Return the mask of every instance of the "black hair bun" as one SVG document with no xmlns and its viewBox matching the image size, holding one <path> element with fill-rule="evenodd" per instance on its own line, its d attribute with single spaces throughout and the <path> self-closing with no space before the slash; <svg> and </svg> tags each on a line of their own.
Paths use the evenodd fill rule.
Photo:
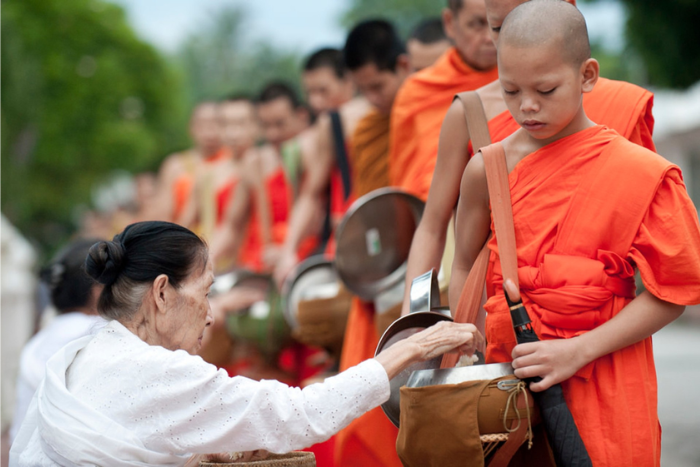
<svg viewBox="0 0 700 467">
<path fill-rule="evenodd" d="M 123 267 L 125 258 L 125 250 L 123 246 L 120 242 L 110 241 L 102 241 L 93 245 L 90 249 L 87 257 L 85 263 L 87 273 L 98 282 L 107 286 L 113 284 L 117 279 Z"/>
</svg>

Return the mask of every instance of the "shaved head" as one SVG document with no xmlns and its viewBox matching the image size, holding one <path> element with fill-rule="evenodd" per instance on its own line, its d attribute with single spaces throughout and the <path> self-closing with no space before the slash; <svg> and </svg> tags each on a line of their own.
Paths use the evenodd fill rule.
<svg viewBox="0 0 700 467">
<path fill-rule="evenodd" d="M 587 29 L 584 17 L 576 7 L 562 0 L 531 0 L 516 7 L 508 14 L 500 29 L 499 47 L 508 46 L 519 48 L 542 47 L 546 45 L 556 45 L 565 61 L 577 67 L 591 57 L 591 52 Z"/>
</svg>

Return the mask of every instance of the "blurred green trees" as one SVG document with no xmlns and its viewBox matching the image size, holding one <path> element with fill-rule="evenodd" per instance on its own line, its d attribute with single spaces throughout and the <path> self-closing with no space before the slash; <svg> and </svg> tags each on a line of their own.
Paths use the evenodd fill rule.
<svg viewBox="0 0 700 467">
<path fill-rule="evenodd" d="M 185 78 L 188 100 L 191 105 L 206 99 L 218 99 L 231 94 L 246 94 L 253 97 L 271 80 L 283 79 L 299 90 L 300 78 L 300 57 L 297 53 L 278 49 L 269 42 L 262 40 L 255 40 L 250 37 L 250 30 L 245 27 L 250 24 L 247 11 L 239 6 L 223 8 L 215 13 L 201 31 L 189 37 L 182 45 L 174 58 L 181 69 Z"/>
<path fill-rule="evenodd" d="M 414 28 L 424 19 L 430 17 L 439 17 L 442 11 L 447 5 L 447 0 L 350 0 L 350 6 L 341 18 L 341 24 L 348 30 L 359 21 L 370 19 L 381 18 L 392 21 L 395 26 L 403 37 L 407 37 Z"/>
<path fill-rule="evenodd" d="M 89 203 L 90 191 L 94 182 L 115 168 L 137 171 L 155 167 L 163 154 L 187 144 L 187 136 L 182 130 L 184 112 L 180 79 L 154 49 L 137 38 L 127 24 L 122 9 L 99 0 L 5 0 L 2 6 L 2 211 L 26 235 L 50 248 L 65 240 L 75 227 L 72 221 L 75 206 Z"/>
</svg>

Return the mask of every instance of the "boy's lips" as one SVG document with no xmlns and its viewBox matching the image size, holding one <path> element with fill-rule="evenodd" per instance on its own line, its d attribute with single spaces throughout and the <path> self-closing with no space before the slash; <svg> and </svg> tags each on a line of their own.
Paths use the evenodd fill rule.
<svg viewBox="0 0 700 467">
<path fill-rule="evenodd" d="M 521 126 L 525 129 L 529 131 L 533 131 L 541 129 L 545 126 L 545 123 L 540 122 L 535 120 L 526 120 L 521 123 Z"/>
</svg>

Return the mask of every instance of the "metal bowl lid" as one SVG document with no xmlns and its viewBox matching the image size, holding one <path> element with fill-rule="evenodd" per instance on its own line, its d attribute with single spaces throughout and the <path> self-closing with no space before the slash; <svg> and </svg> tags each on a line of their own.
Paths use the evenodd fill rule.
<svg viewBox="0 0 700 467">
<path fill-rule="evenodd" d="M 282 294 L 284 303 L 283 308 L 285 319 L 292 329 L 296 329 L 298 325 L 297 315 L 299 302 L 303 300 L 330 298 L 337 296 L 340 289 L 340 283 L 332 262 L 327 259 L 322 255 L 316 255 L 308 258 L 299 264 L 287 278 L 282 289 Z"/>
<path fill-rule="evenodd" d="M 335 266 L 340 278 L 349 290 L 364 300 L 371 301 L 381 292 L 385 291 L 404 280 L 406 265 L 413 237 L 422 215 L 424 203 L 416 197 L 396 188 L 382 188 L 365 195 L 354 202 L 344 217 L 336 233 L 336 247 Z"/>
</svg>

